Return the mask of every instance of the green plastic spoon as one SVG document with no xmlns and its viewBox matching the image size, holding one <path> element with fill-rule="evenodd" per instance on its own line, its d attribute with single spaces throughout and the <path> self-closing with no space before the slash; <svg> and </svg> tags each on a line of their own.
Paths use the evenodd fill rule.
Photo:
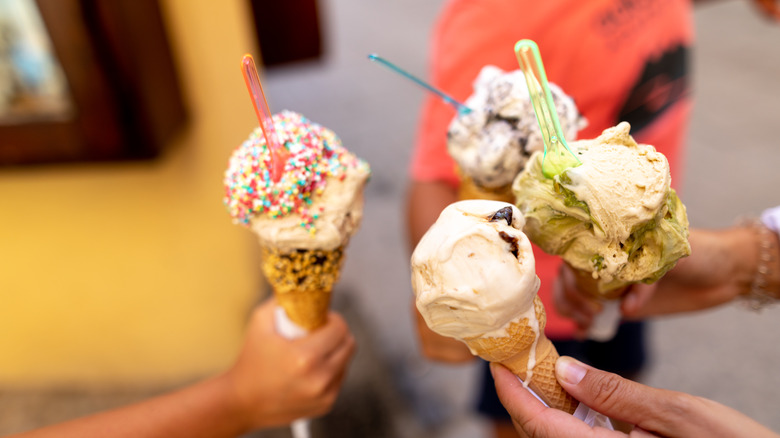
<svg viewBox="0 0 780 438">
<path fill-rule="evenodd" d="M 534 41 L 525 39 L 517 42 L 514 50 L 529 89 L 529 93 L 544 141 L 544 154 L 542 164 L 542 173 L 546 178 L 551 179 L 570 168 L 578 166 L 582 163 L 567 145 L 561 128 L 537 45 Z"/>
</svg>

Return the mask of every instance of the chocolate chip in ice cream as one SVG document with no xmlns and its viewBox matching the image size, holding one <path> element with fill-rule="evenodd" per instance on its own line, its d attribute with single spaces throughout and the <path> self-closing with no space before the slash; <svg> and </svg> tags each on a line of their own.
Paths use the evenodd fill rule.
<svg viewBox="0 0 780 438">
<path fill-rule="evenodd" d="M 503 218 L 507 223 L 510 227 L 512 224 L 513 216 L 512 207 L 508 206 L 497 211 L 488 219 L 492 222 L 502 220 Z"/>
<path fill-rule="evenodd" d="M 518 240 L 516 237 L 509 234 L 503 231 L 501 231 L 498 233 L 502 240 L 503 240 L 510 244 L 510 251 L 517 259 L 519 255 Z"/>
</svg>

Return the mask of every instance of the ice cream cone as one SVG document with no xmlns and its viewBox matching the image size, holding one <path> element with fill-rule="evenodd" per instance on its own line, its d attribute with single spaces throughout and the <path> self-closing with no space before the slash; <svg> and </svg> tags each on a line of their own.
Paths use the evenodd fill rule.
<svg viewBox="0 0 780 438">
<path fill-rule="evenodd" d="M 460 200 L 479 199 L 493 200 L 505 202 L 514 203 L 515 198 L 512 189 L 511 183 L 507 185 L 496 188 L 488 188 L 477 185 L 473 180 L 458 169 L 457 172 L 460 178 L 460 184 L 458 190 L 458 196 Z"/>
<path fill-rule="evenodd" d="M 552 407 L 570 413 L 576 410 L 578 402 L 569 395 L 559 384 L 555 375 L 555 364 L 559 355 L 553 344 L 544 334 L 544 328 L 546 321 L 546 314 L 540 298 L 534 297 L 534 308 L 539 327 L 533 327 L 533 322 L 526 318 L 510 324 L 507 337 L 481 337 L 464 339 L 471 351 L 486 360 L 502 364 L 519 377 L 546 403 Z"/>
<path fill-rule="evenodd" d="M 299 326 L 310 331 L 324 325 L 327 318 L 332 288 L 339 278 L 343 257 L 343 247 L 330 250 L 298 250 L 288 253 L 281 252 L 273 248 L 263 247 L 262 252 L 263 257 L 262 268 L 266 278 L 272 287 L 278 303 L 285 311 L 290 320 Z"/>
</svg>

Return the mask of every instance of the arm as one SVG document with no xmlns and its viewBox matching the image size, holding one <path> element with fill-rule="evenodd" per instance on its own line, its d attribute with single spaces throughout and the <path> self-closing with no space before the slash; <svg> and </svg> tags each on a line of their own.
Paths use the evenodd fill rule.
<svg viewBox="0 0 780 438">
<path fill-rule="evenodd" d="M 621 303 L 621 309 L 625 317 L 636 318 L 700 310 L 724 304 L 749 293 L 760 263 L 762 239 L 768 238 L 770 258 L 766 289 L 774 292 L 776 297 L 780 298 L 780 245 L 777 234 L 769 232 L 765 238 L 752 227 L 732 227 L 720 230 L 706 230 L 692 229 L 690 233 L 691 255 L 679 261 L 676 266 L 657 282 L 651 285 L 638 284 L 632 286 Z M 560 277 L 561 286 L 556 289 L 555 301 L 556 307 L 562 314 L 572 317 L 581 329 L 587 329 L 600 306 L 576 289 L 573 273 L 564 267 Z"/>
<path fill-rule="evenodd" d="M 732 409 L 710 400 L 678 392 L 652 388 L 588 366 L 568 357 L 561 357 L 556 364 L 556 377 L 567 392 L 589 407 L 610 417 L 636 426 L 628 436 L 632 437 L 661 436 L 673 438 L 692 437 L 730 437 L 777 438 L 778 435 L 746 416 Z M 546 407 L 534 397 L 510 371 L 498 364 L 490 364 L 501 402 L 510 414 L 518 431 L 537 438 L 601 437 L 606 438 L 627 436 L 622 432 L 590 427 L 580 420 L 562 411 Z"/>
<path fill-rule="evenodd" d="M 431 225 L 437 220 L 439 215 L 444 208 L 458 200 L 456 189 L 450 185 L 444 182 L 421 182 L 413 181 L 410 186 L 407 196 L 407 222 L 409 251 L 412 252 L 419 241 Z"/>
<path fill-rule="evenodd" d="M 780 297 L 780 267 L 778 237 L 775 233 L 767 233 L 765 238 L 750 227 L 734 227 L 717 231 L 699 230 L 692 230 L 690 239 L 692 251 L 689 257 L 679 261 L 677 265 L 654 285 L 635 288 L 624 300 L 622 307 L 624 314 L 629 317 L 640 317 L 700 310 L 720 305 L 750 293 L 752 283 L 757 274 L 761 254 L 760 247 L 764 238 L 770 239 L 770 260 L 766 290 L 774 292 L 776 297 Z"/>
<path fill-rule="evenodd" d="M 441 182 L 412 182 L 408 193 L 407 204 L 407 218 L 408 242 L 411 253 L 419 240 L 436 220 L 443 209 L 448 205 L 458 200 L 455 189 L 447 183 Z M 418 337 L 423 355 L 429 359 L 453 363 L 460 363 L 470 361 L 475 358 L 461 341 L 440 335 L 430 330 L 412 301 L 412 311 L 415 317 Z"/>
<path fill-rule="evenodd" d="M 255 310 L 249 325 L 244 346 L 235 365 L 225 373 L 175 392 L 122 408 L 93 415 L 18 435 L 17 438 L 120 437 L 162 438 L 235 437 L 256 429 L 287 424 L 298 418 L 322 415 L 329 410 L 336 398 L 355 346 L 354 340 L 342 318 L 335 313 L 331 313 L 325 326 L 300 339 L 286 340 L 274 332 L 273 313 L 275 302 L 272 298 Z"/>
</svg>

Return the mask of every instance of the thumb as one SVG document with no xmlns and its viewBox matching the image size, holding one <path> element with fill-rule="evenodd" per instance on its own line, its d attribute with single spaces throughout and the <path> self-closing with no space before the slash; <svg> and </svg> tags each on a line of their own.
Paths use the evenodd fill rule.
<svg viewBox="0 0 780 438">
<path fill-rule="evenodd" d="M 656 389 L 586 365 L 572 358 L 563 356 L 557 360 L 556 367 L 556 377 L 565 390 L 576 399 L 597 411 L 611 418 L 619 420 L 657 432 L 673 432 L 665 430 L 670 416 L 673 412 L 670 399 L 675 392 Z"/>
</svg>

